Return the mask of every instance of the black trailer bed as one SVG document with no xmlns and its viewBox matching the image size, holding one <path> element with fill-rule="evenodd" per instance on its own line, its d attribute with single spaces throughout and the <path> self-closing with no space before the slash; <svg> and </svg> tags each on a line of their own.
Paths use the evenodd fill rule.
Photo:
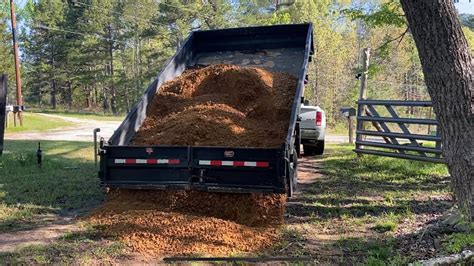
<svg viewBox="0 0 474 266">
<path fill-rule="evenodd" d="M 101 146 L 100 153 L 101 163 L 99 175 L 102 186 L 111 187 L 145 189 L 186 189 L 227 192 L 284 192 L 287 187 L 295 182 L 296 164 L 295 150 L 299 144 L 299 130 L 296 123 L 303 94 L 303 89 L 308 65 L 313 49 L 311 24 L 298 24 L 202 31 L 193 32 L 157 78 L 149 87 L 142 98 L 134 107 L 107 143 Z M 278 148 L 204 147 L 154 145 L 156 146 L 133 146 L 129 144 L 145 119 L 147 107 L 162 84 L 179 76 L 186 69 L 195 65 L 229 64 L 260 67 L 276 72 L 286 72 L 299 77 L 292 108 L 287 137 Z"/>
</svg>

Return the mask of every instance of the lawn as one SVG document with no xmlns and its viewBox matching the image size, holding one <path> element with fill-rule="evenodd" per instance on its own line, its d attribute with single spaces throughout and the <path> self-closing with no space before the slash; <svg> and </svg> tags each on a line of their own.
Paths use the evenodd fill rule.
<svg viewBox="0 0 474 266">
<path fill-rule="evenodd" d="M 272 248 L 255 255 L 284 256 L 312 256 L 320 264 L 359 264 L 376 265 L 405 264 L 421 257 L 453 253 L 474 245 L 473 234 L 455 234 L 443 236 L 436 251 L 427 250 L 424 238 L 414 242 L 413 237 L 420 238 L 415 233 L 441 217 L 453 204 L 449 187 L 448 173 L 444 165 L 370 156 L 357 157 L 352 151 L 352 145 L 328 145 L 326 155 L 319 157 L 303 158 L 300 162 L 300 179 L 309 174 L 317 176 L 312 184 L 301 186 L 302 192 L 298 197 L 289 200 L 286 212 L 286 224 L 282 230 L 282 240 Z M 37 143 L 33 141 L 14 141 L 6 140 L 7 152 L 0 159 L 0 233 L 39 227 L 44 223 L 43 217 L 50 215 L 57 216 L 82 215 L 101 203 L 103 198 L 94 164 L 91 144 L 86 142 L 41 141 L 45 154 L 43 167 L 39 168 L 36 164 L 35 152 Z M 126 248 L 114 239 L 102 238 L 99 228 L 87 224 L 82 231 L 68 233 L 51 244 L 20 247 L 12 252 L 0 253 L 0 260 L 15 264 L 117 263 L 125 258 Z"/>
<path fill-rule="evenodd" d="M 84 119 L 98 120 L 101 121 L 120 121 L 124 120 L 125 116 L 123 115 L 116 116 L 103 114 L 99 113 L 83 112 L 60 111 L 45 110 L 42 110 L 37 112 L 44 113 L 58 115 L 68 117 Z"/>
<path fill-rule="evenodd" d="M 364 156 L 359 158 L 352 152 L 353 146 L 345 145 L 328 145 L 326 156 L 301 159 L 299 176 L 303 178 L 306 174 L 315 175 L 317 171 L 323 174 L 311 184 L 301 187 L 303 193 L 296 199 L 291 199 L 287 207 L 288 218 L 283 241 L 277 247 L 274 255 L 311 256 L 318 258 L 320 264 L 344 264 L 397 265 L 428 257 L 458 252 L 474 246 L 472 232 L 465 237 L 454 234 L 450 236 L 439 236 L 433 237 L 416 235 L 428 226 L 441 218 L 453 205 L 446 165 L 372 156 Z M 432 250 L 433 241 L 437 242 L 438 247 Z"/>
<path fill-rule="evenodd" d="M 15 128 L 13 121 L 13 116 L 10 112 L 8 128 L 6 128 L 5 133 L 10 133 L 32 131 L 44 131 L 62 127 L 70 126 L 75 125 L 72 123 L 59 118 L 54 118 L 43 116 L 41 114 L 26 112 L 23 113 L 24 121 L 23 126 L 19 126 L 19 124 L 17 121 L 17 125 Z"/>
<path fill-rule="evenodd" d="M 41 141 L 41 146 L 44 152 L 43 165 L 38 167 L 36 157 L 37 141 L 5 140 L 6 151 L 0 158 L 0 233 L 20 231 L 37 228 L 58 217 L 71 217 L 84 215 L 103 201 L 103 194 L 99 186 L 99 182 L 93 160 L 93 148 L 89 142 Z M 96 228 L 86 226 L 82 231 L 67 233 L 55 242 L 45 245 L 34 245 L 18 248 L 13 252 L 0 253 L 0 260 L 9 264 L 30 264 L 67 263 L 78 262 L 89 264 L 97 260 L 106 261 L 121 254 L 123 247 L 118 242 L 101 239 Z"/>
<path fill-rule="evenodd" d="M 102 199 L 102 194 L 99 188 L 99 183 L 93 161 L 93 148 L 91 142 L 41 141 L 41 147 L 44 154 L 43 163 L 40 168 L 37 164 L 36 152 L 38 141 L 6 140 L 4 154 L 0 159 L 0 232 L 34 227 L 43 220 L 38 218 L 48 214 L 65 215 L 83 212 L 98 204 Z"/>
</svg>

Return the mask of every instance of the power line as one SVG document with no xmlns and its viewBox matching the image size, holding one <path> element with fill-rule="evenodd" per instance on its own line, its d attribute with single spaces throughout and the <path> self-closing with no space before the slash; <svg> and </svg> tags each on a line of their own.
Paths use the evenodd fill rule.
<svg viewBox="0 0 474 266">
<path fill-rule="evenodd" d="M 136 16 L 128 15 L 118 12 L 104 8 L 92 5 L 87 3 L 76 1 L 75 2 L 75 3 L 84 6 L 88 6 L 93 8 L 102 10 L 106 11 L 110 13 L 117 14 L 126 17 L 132 18 L 136 20 L 138 20 L 145 21 L 149 23 L 157 26 L 161 26 L 161 24 L 156 24 L 150 20 L 144 19 L 146 18 L 141 18 Z"/>
<path fill-rule="evenodd" d="M 87 6 L 98 9 L 102 10 L 125 17 L 134 18 L 132 19 L 138 20 L 145 21 L 153 25 L 158 26 L 166 26 L 168 25 L 164 23 L 162 24 L 154 22 L 152 20 L 135 16 L 131 15 L 127 15 L 120 12 L 115 11 L 100 7 L 96 6 L 86 3 L 78 1 L 75 1 L 75 3 L 83 6 Z M 165 3 L 157 3 L 164 5 L 172 7 L 179 9 L 186 10 L 193 12 L 197 11 L 189 8 L 183 7 L 181 7 Z M 138 7 L 145 8 L 147 8 L 141 5 L 133 5 L 134 7 Z M 210 18 L 206 15 L 203 15 L 208 18 Z"/>
<path fill-rule="evenodd" d="M 94 35 L 89 33 L 85 33 L 74 31 L 57 28 L 53 27 L 49 27 L 36 24 L 38 25 L 34 25 L 35 27 L 48 30 L 60 31 L 61 32 L 74 34 L 83 36 L 90 37 L 88 36 L 94 37 L 108 41 L 111 41 L 118 42 L 130 45 L 130 43 L 123 41 L 118 40 L 105 37 L 101 36 L 96 33 L 98 35 Z M 135 46 L 133 45 L 132 45 L 130 46 Z"/>
</svg>

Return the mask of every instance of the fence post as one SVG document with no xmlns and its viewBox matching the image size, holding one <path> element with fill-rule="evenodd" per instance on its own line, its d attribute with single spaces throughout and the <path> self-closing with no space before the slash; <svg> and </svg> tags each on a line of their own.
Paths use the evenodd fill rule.
<svg viewBox="0 0 474 266">
<path fill-rule="evenodd" d="M 363 100 L 367 98 L 367 89 L 366 91 L 367 85 L 368 71 L 370 56 L 370 48 L 365 48 L 363 51 L 362 64 L 363 62 L 362 68 L 363 66 L 363 72 L 361 76 L 360 89 L 359 96 L 359 100 Z M 365 111 L 365 106 L 360 104 L 358 104 L 357 116 L 360 117 Z M 357 120 L 356 130 L 365 130 L 365 126 L 363 122 L 358 119 Z M 364 140 L 364 137 L 360 134 L 356 134 L 356 141 L 360 141 Z M 364 147 L 361 145 L 356 144 L 356 149 L 359 149 Z M 357 155 L 360 156 L 360 154 Z"/>
<path fill-rule="evenodd" d="M 348 122 L 349 138 L 349 144 L 354 144 L 353 137 L 353 127 L 352 116 L 348 116 L 347 118 Z"/>
<path fill-rule="evenodd" d="M 7 75 L 5 74 L 1 74 L 0 77 L 0 155 L 2 155 L 3 151 L 4 136 L 6 112 L 6 107 L 7 87 Z"/>
</svg>

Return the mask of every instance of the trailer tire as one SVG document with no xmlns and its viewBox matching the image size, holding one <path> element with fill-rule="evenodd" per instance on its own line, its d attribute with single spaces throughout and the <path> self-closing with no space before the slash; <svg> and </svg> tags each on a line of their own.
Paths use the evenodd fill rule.
<svg viewBox="0 0 474 266">
<path fill-rule="evenodd" d="M 287 198 L 292 197 L 293 191 L 293 186 L 291 180 L 291 175 L 290 164 L 288 161 L 286 164 L 285 170 L 286 174 L 285 179 L 285 190 Z"/>
<path fill-rule="evenodd" d="M 293 166 L 294 164 L 292 179 L 293 186 L 292 186 L 294 191 L 295 190 L 297 189 L 298 177 L 298 155 L 295 150 L 293 154 Z"/>
<path fill-rule="evenodd" d="M 292 154 L 291 157 L 291 161 L 287 163 L 287 168 L 286 189 L 286 193 L 288 197 L 292 197 L 294 192 L 295 191 L 297 186 L 298 173 L 298 155 L 296 151 L 296 149 L 294 149 Z"/>
</svg>

